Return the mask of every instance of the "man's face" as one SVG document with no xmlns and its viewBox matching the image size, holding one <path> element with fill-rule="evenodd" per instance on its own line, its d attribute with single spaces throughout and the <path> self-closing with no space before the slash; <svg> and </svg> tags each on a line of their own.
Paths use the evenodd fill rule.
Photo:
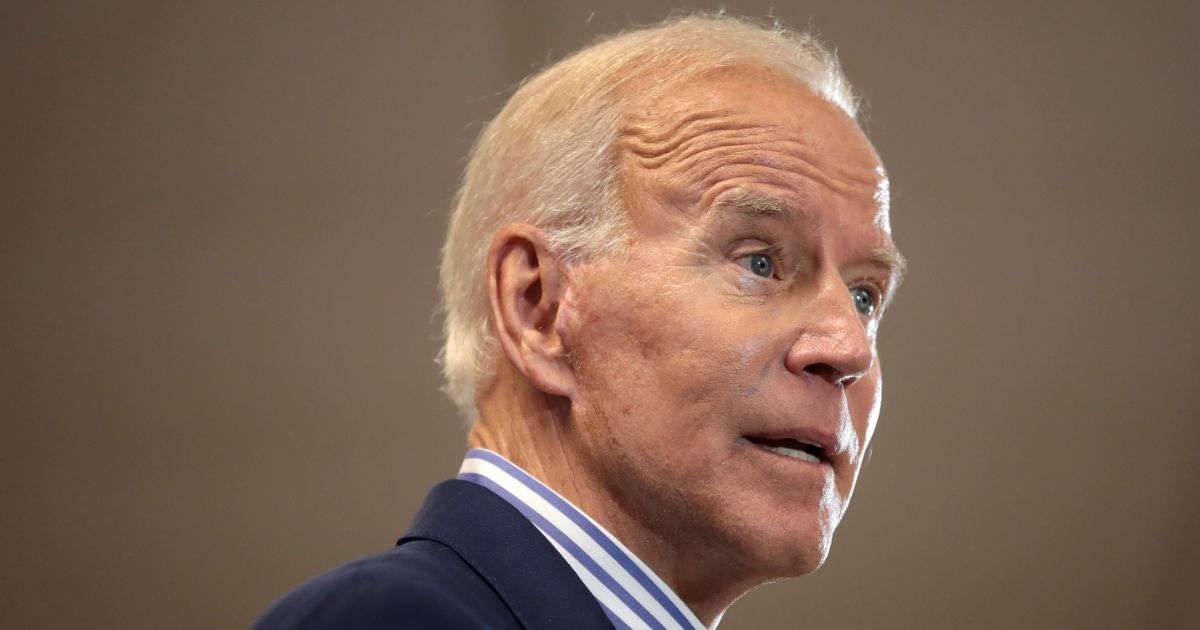
<svg viewBox="0 0 1200 630">
<path fill-rule="evenodd" d="M 606 503 L 604 518 L 637 548 L 654 541 L 767 578 L 805 573 L 819 567 L 849 500 L 880 409 L 881 379 L 875 344 L 879 319 L 895 282 L 896 257 L 888 227 L 885 175 L 869 142 L 845 114 L 795 82 L 776 77 L 716 75 L 642 108 L 618 142 L 626 204 L 632 232 L 627 252 L 574 267 L 571 292 L 563 304 L 561 327 L 577 378 L 575 449 Z"/>
</svg>

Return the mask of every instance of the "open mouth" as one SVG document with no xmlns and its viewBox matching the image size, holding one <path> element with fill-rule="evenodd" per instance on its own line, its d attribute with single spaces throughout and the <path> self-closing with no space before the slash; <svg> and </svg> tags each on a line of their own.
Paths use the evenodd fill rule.
<svg viewBox="0 0 1200 630">
<path fill-rule="evenodd" d="M 747 436 L 748 441 L 768 451 L 805 462 L 816 463 L 828 462 L 828 457 L 824 448 L 818 444 L 792 438 L 778 438 L 778 439 Z"/>
</svg>

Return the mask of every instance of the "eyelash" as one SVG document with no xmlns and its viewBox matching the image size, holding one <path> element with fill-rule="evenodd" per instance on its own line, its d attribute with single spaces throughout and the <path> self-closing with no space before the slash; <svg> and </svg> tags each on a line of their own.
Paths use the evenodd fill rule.
<svg viewBox="0 0 1200 630">
<path fill-rule="evenodd" d="M 783 266 L 783 252 L 781 247 L 777 245 L 772 244 L 767 247 L 743 255 L 761 255 L 770 258 L 776 272 L 780 271 Z"/>
<path fill-rule="evenodd" d="M 761 243 L 765 243 L 767 247 L 760 247 L 756 249 L 745 251 L 739 251 L 733 256 L 733 260 L 737 261 L 747 257 L 759 255 L 764 256 L 770 259 L 772 264 L 772 268 L 777 279 L 783 268 L 783 250 L 780 246 L 758 238 L 744 239 L 745 240 L 753 240 Z M 753 280 L 760 282 L 764 282 L 771 279 L 751 273 Z"/>
<path fill-rule="evenodd" d="M 870 278 L 864 277 L 847 284 L 848 289 L 865 288 L 869 290 L 875 301 L 876 312 L 883 307 L 887 293 L 885 286 Z M 774 270 L 778 274 L 783 267 L 782 262 L 782 247 L 771 243 L 767 247 L 741 253 L 734 258 L 739 260 L 748 256 L 759 255 L 765 256 L 771 259 Z M 767 279 L 755 275 L 755 279 L 766 281 Z"/>
<path fill-rule="evenodd" d="M 861 288 L 869 289 L 873 296 L 875 301 L 876 312 L 884 306 L 885 295 L 887 295 L 886 288 L 876 281 L 870 278 L 860 278 L 847 285 L 848 289 Z"/>
</svg>

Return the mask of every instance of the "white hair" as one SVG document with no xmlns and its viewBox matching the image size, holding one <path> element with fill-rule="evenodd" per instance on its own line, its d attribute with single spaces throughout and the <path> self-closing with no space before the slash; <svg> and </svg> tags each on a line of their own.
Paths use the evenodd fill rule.
<svg viewBox="0 0 1200 630">
<path fill-rule="evenodd" d="M 476 394 L 494 372 L 500 349 L 492 327 L 486 275 L 488 248 L 495 233 L 505 225 L 521 221 L 540 227 L 548 237 L 551 254 L 565 261 L 576 261 L 617 251 L 624 243 L 625 217 L 620 198 L 615 143 L 630 103 L 720 68 L 755 67 L 793 77 L 855 119 L 858 102 L 833 53 L 809 34 L 729 16 L 700 14 L 674 18 L 650 27 L 631 30 L 596 42 L 525 80 L 495 118 L 487 124 L 474 145 L 452 210 L 440 270 L 445 341 L 439 359 L 446 379 L 445 390 L 469 423 L 477 419 Z"/>
</svg>

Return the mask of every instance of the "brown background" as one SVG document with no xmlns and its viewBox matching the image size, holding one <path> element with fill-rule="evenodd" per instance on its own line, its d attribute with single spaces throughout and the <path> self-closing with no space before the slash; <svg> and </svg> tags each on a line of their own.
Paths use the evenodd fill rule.
<svg viewBox="0 0 1200 630">
<path fill-rule="evenodd" d="M 341 562 L 387 548 L 406 525 L 428 485 L 455 472 L 464 442 L 461 425 L 438 392 L 435 272 L 448 202 L 471 139 L 520 77 L 598 34 L 667 15 L 666 2 L 544 2 L 59 3 L 0 8 L 2 227 L 0 231 L 0 553 L 0 624 L 14 628 L 238 628 L 299 581 Z M 787 24 L 815 27 L 838 48 L 850 76 L 869 97 L 868 127 L 894 178 L 894 223 L 913 270 L 882 330 L 888 394 L 873 456 L 827 567 L 813 576 L 759 589 L 730 610 L 724 628 L 1200 628 L 1200 346 L 1197 280 L 1198 12 L 1190 2 L 819 2 L 773 3 Z M 729 2 L 730 12 L 766 16 L 772 2 Z"/>
</svg>

